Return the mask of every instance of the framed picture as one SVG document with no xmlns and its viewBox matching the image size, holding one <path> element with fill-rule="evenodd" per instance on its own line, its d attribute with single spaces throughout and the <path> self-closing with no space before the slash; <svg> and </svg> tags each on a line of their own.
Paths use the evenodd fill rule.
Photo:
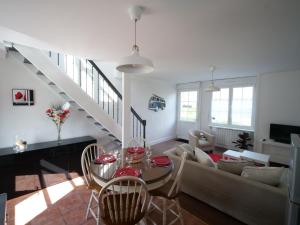
<svg viewBox="0 0 300 225">
<path fill-rule="evenodd" d="M 27 89 L 12 89 L 12 97 L 13 105 L 16 106 L 29 106 L 34 105 L 34 95 L 33 90 Z"/>
<path fill-rule="evenodd" d="M 150 97 L 148 104 L 148 108 L 149 110 L 153 110 L 154 112 L 158 112 L 158 110 L 164 110 L 166 106 L 166 102 L 165 99 L 154 94 Z"/>
</svg>

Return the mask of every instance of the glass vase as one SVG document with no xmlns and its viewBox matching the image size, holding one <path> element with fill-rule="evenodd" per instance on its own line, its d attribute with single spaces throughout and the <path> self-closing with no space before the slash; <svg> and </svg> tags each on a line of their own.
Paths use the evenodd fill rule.
<svg viewBox="0 0 300 225">
<path fill-rule="evenodd" d="M 57 125 L 57 140 L 59 144 L 61 141 L 61 125 Z"/>
</svg>

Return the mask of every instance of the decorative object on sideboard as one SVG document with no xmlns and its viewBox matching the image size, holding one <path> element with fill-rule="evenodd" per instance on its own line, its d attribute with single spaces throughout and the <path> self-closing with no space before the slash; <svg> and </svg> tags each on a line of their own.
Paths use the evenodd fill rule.
<svg viewBox="0 0 300 225">
<path fill-rule="evenodd" d="M 34 94 L 33 90 L 29 89 L 12 89 L 12 97 L 13 105 L 16 106 L 29 106 L 34 105 Z"/>
<path fill-rule="evenodd" d="M 58 135 L 57 137 L 57 141 L 60 142 L 61 140 L 61 128 L 65 121 L 68 117 L 70 113 L 70 106 L 69 102 L 64 103 L 66 104 L 61 104 L 53 105 L 49 108 L 48 108 L 46 112 L 48 116 L 55 124 L 57 128 Z"/>
<path fill-rule="evenodd" d="M 250 134 L 246 132 L 245 132 L 238 134 L 239 139 L 236 139 L 238 140 L 231 142 L 235 144 L 235 147 L 239 147 L 238 148 L 247 150 L 249 147 L 253 147 L 253 145 L 249 143 L 251 140 Z"/>
<path fill-rule="evenodd" d="M 17 135 L 16 134 L 15 141 L 13 149 L 17 151 L 18 152 L 23 152 L 27 147 L 27 141 Z"/>
<path fill-rule="evenodd" d="M 164 110 L 166 106 L 166 102 L 165 102 L 164 98 L 158 96 L 154 94 L 150 97 L 148 105 L 148 107 L 149 110 L 152 110 L 156 112 L 160 109 L 160 110 Z"/>
</svg>

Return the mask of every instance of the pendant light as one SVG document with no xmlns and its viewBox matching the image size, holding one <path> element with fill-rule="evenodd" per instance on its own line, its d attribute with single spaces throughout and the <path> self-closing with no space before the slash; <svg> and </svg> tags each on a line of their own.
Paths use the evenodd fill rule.
<svg viewBox="0 0 300 225">
<path fill-rule="evenodd" d="M 134 6 L 128 9 L 130 17 L 134 22 L 134 32 L 135 30 L 134 37 L 134 44 L 132 48 L 132 54 L 129 56 L 123 58 L 118 62 L 118 66 L 116 68 L 118 71 L 126 73 L 142 74 L 151 72 L 155 69 L 151 60 L 144 57 L 140 56 L 139 52 L 139 48 L 136 43 L 136 27 L 137 21 L 139 21 L 141 17 L 143 10 L 144 9 L 140 6 Z"/>
<path fill-rule="evenodd" d="M 215 66 L 211 66 L 210 69 L 211 75 L 212 77 L 211 82 L 208 86 L 206 90 L 206 92 L 211 92 L 220 91 L 220 88 L 216 86 L 215 86 L 214 82 L 214 78 L 213 75 L 215 70 Z"/>
</svg>

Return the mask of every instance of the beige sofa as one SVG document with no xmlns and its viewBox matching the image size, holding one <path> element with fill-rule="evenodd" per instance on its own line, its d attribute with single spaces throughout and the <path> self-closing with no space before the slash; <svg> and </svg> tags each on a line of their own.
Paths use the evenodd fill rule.
<svg viewBox="0 0 300 225">
<path fill-rule="evenodd" d="M 220 170 L 202 165 L 196 161 L 187 160 L 184 168 L 182 184 L 182 191 L 194 197 L 243 222 L 250 225 L 283 225 L 285 220 L 285 209 L 287 202 L 287 190 L 286 185 L 282 184 L 279 187 L 275 187 L 254 181 Z M 180 159 L 175 153 L 175 148 L 165 152 L 166 155 L 173 159 L 176 168 L 179 165 Z"/>
<path fill-rule="evenodd" d="M 189 132 L 189 144 L 194 147 L 197 147 L 203 150 L 203 151 L 207 151 L 214 150 L 215 144 L 215 136 L 204 131 L 200 130 L 192 130 L 190 131 Z M 205 138 L 205 140 L 201 139 L 201 133 Z"/>
</svg>

